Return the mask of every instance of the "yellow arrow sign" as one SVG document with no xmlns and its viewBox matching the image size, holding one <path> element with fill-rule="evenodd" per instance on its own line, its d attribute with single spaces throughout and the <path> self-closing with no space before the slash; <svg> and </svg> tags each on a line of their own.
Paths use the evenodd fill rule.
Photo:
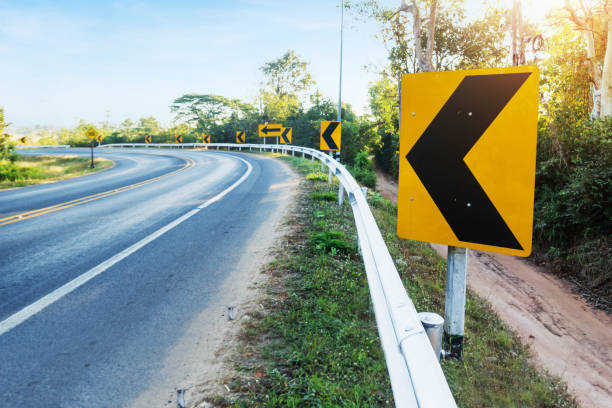
<svg viewBox="0 0 612 408">
<path fill-rule="evenodd" d="M 282 124 L 260 124 L 259 123 L 258 128 L 259 137 L 273 137 L 280 136 L 283 127 Z"/>
<path fill-rule="evenodd" d="M 93 141 L 98 136 L 98 132 L 93 128 L 89 128 L 86 132 L 86 136 L 91 140 Z"/>
<path fill-rule="evenodd" d="M 236 143 L 245 143 L 246 139 L 245 131 L 237 131 L 236 134 Z"/>
<path fill-rule="evenodd" d="M 528 256 L 531 251 L 538 110 L 538 71 L 536 67 L 513 67 L 513 68 L 408 74 L 402 77 L 399 181 L 398 206 L 398 235 L 403 238 L 523 256 Z"/>
<path fill-rule="evenodd" d="M 103 139 L 103 135 L 102 134 L 98 134 L 98 135 L 95 140 L 99 143 L 101 143 Z"/>
<path fill-rule="evenodd" d="M 211 139 L 210 135 L 204 134 L 202 136 L 203 139 L 203 143 L 211 143 Z"/>
<path fill-rule="evenodd" d="M 289 128 L 282 128 L 281 135 L 279 139 L 280 144 L 291 144 L 292 142 L 292 128 L 288 127 Z"/>
<path fill-rule="evenodd" d="M 321 125 L 320 150 L 333 151 L 340 151 L 341 145 L 341 122 L 337 121 L 321 121 Z"/>
<path fill-rule="evenodd" d="M 181 135 L 176 135 L 175 140 L 176 143 L 183 143 L 183 136 Z"/>
<path fill-rule="evenodd" d="M 145 143 L 151 143 L 151 135 L 146 135 L 144 139 Z"/>
</svg>

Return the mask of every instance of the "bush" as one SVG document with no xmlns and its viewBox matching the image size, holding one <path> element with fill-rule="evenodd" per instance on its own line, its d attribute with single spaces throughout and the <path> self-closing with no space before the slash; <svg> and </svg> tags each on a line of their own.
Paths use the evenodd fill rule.
<svg viewBox="0 0 612 408">
<path fill-rule="evenodd" d="M 0 163 L 0 181 L 18 181 L 27 180 L 40 177 L 41 173 L 39 169 L 35 168 L 25 167 L 21 167 L 9 162 L 10 163 Z"/>
<path fill-rule="evenodd" d="M 535 259 L 552 265 L 553 270 L 561 273 L 603 298 L 599 305 L 605 308 L 609 307 L 612 288 L 611 276 L 612 268 L 608 257 L 611 252 L 612 234 L 612 118 L 574 120 L 566 116 L 561 116 L 552 121 L 541 121 L 539 129 L 534 218 Z"/>
<path fill-rule="evenodd" d="M 365 151 L 362 151 L 355 156 L 354 166 L 348 168 L 352 174 L 358 182 L 367 187 L 374 189 L 376 186 L 376 175 L 373 169 L 372 163 L 369 157 L 369 153 Z"/>
</svg>

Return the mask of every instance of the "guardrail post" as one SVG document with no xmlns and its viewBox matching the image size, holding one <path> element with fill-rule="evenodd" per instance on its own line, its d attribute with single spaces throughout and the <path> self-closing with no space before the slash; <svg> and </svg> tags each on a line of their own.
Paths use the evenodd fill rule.
<svg viewBox="0 0 612 408">
<path fill-rule="evenodd" d="M 368 188 L 366 187 L 361 187 L 361 190 L 363 194 L 366 201 L 368 201 L 368 194 L 367 196 Z"/>
<path fill-rule="evenodd" d="M 448 246 L 447 259 L 446 290 L 445 296 L 444 339 L 445 348 L 455 357 L 461 358 L 462 354 L 464 331 L 464 324 L 466 293 L 467 260 L 468 250 L 465 248 L 461 248 L 452 246 Z"/>
<path fill-rule="evenodd" d="M 343 202 L 344 192 L 344 188 L 342 184 L 342 182 L 339 183 L 338 200 L 338 205 L 341 206 L 342 206 Z"/>
<path fill-rule="evenodd" d="M 428 312 L 419 312 L 418 316 L 422 324 L 429 339 L 435 354 L 439 361 L 442 353 L 442 346 L 443 328 L 444 320 L 441 316 L 436 313 Z"/>
</svg>

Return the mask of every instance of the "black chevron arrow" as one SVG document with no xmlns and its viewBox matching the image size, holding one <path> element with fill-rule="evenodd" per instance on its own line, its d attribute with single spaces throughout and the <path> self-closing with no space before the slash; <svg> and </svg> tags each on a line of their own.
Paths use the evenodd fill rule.
<svg viewBox="0 0 612 408">
<path fill-rule="evenodd" d="M 406 156 L 408 161 L 451 228 L 460 241 L 522 250 L 522 247 L 464 161 L 466 155 L 526 80 L 531 73 L 515 73 L 509 74 L 466 76 Z"/>
<path fill-rule="evenodd" d="M 204 139 L 204 143 L 210 143 L 210 137 L 211 136 L 207 135 L 202 139 Z"/>
<path fill-rule="evenodd" d="M 244 132 L 239 132 L 238 135 L 238 139 L 240 143 L 244 143 L 245 142 L 244 137 Z"/>
<path fill-rule="evenodd" d="M 340 122 L 330 122 L 328 126 L 322 135 L 323 140 L 324 139 L 328 146 L 330 150 L 337 150 L 338 148 L 337 144 L 335 142 L 332 137 L 332 135 L 335 130 L 338 126 Z"/>
<path fill-rule="evenodd" d="M 290 144 L 289 137 L 288 139 L 288 134 L 291 129 L 292 128 L 285 128 L 281 135 L 285 144 Z"/>
<path fill-rule="evenodd" d="M 267 135 L 270 132 L 280 132 L 281 130 L 281 128 L 268 128 L 266 124 L 262 130 L 263 133 Z"/>
<path fill-rule="evenodd" d="M 151 143 L 151 136 L 145 136 L 145 143 Z"/>
</svg>

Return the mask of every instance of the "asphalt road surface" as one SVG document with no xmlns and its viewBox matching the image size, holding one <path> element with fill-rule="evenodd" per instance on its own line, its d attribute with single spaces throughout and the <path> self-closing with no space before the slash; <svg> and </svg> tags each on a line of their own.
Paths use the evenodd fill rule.
<svg viewBox="0 0 612 408">
<path fill-rule="evenodd" d="M 293 176 L 286 166 L 278 161 L 247 154 L 183 150 L 125 149 L 97 150 L 96 155 L 111 158 L 116 164 L 113 168 L 79 178 L 0 192 L 0 407 L 116 407 L 128 405 L 156 381 L 169 351 L 196 317 L 217 297 L 238 264 L 242 248 L 252 247 L 253 233 L 282 209 L 285 192 L 280 186 Z M 69 153 L 88 154 L 88 149 L 71 149 Z M 66 154 L 64 150 L 25 153 Z"/>
</svg>

